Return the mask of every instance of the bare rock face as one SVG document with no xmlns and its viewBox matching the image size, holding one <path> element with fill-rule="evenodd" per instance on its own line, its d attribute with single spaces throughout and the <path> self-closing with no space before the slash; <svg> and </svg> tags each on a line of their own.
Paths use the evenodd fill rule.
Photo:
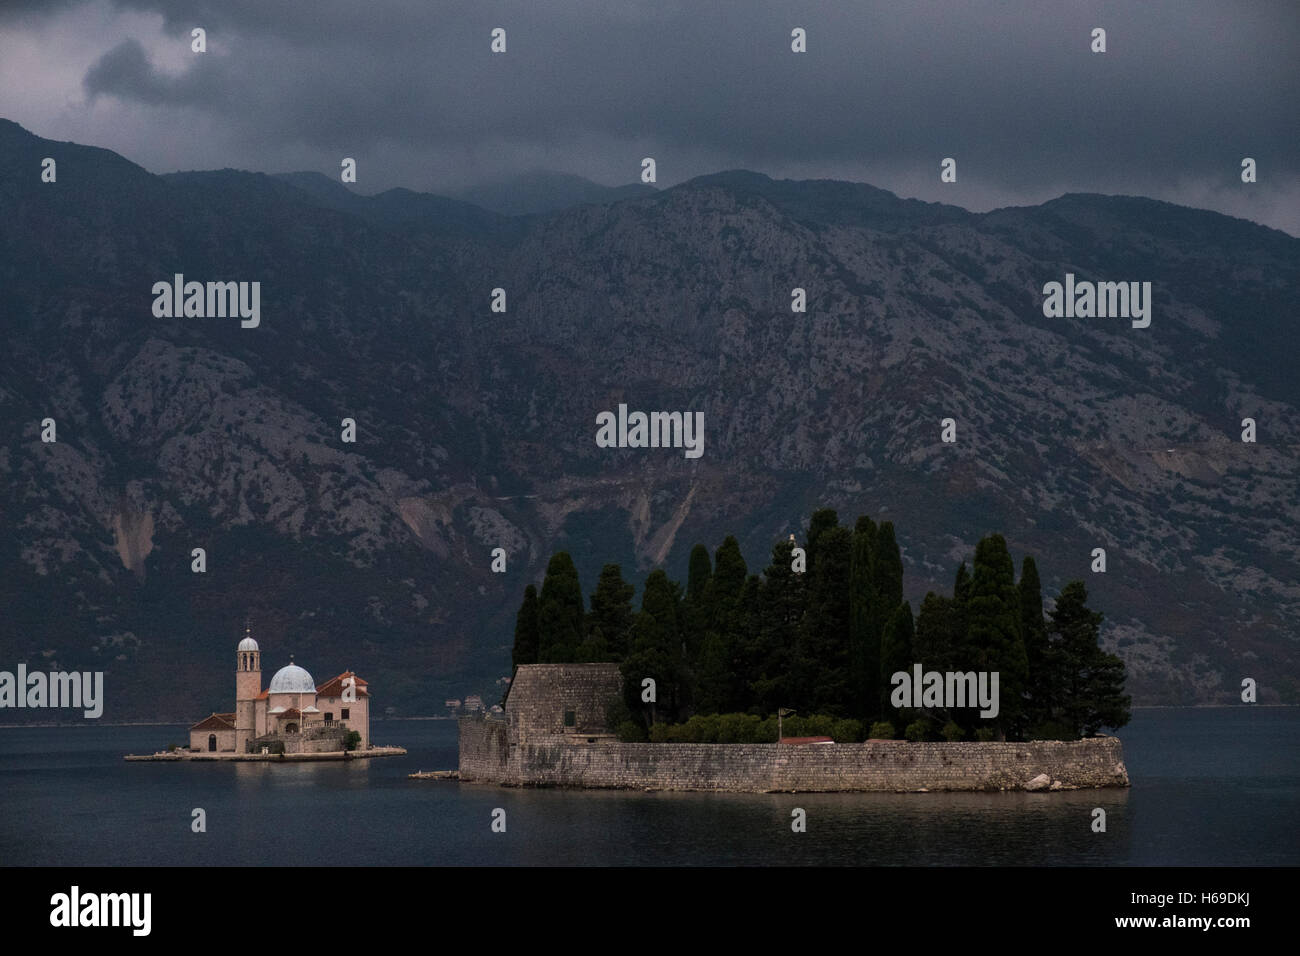
<svg viewBox="0 0 1300 956">
<path fill-rule="evenodd" d="M 0 603 L 0 652 L 19 660 L 53 646 L 69 666 L 91 666 L 107 634 L 136 634 L 134 688 L 227 645 L 246 614 L 324 664 L 358 647 L 386 704 L 411 714 L 505 674 L 518 600 L 557 549 L 572 551 L 588 595 L 603 564 L 616 561 L 635 585 L 656 565 L 682 579 L 690 547 L 736 534 L 752 572 L 820 506 L 895 521 L 910 600 L 950 590 L 954 569 L 984 532 L 1002 531 L 1016 556 L 1035 554 L 1048 598 L 1069 579 L 1087 577 L 1091 604 L 1104 612 L 1103 643 L 1126 660 L 1135 703 L 1235 701 L 1241 674 L 1269 673 L 1260 702 L 1300 702 L 1295 622 L 1300 619 L 1300 382 L 1285 351 L 1300 298 L 1300 240 L 1219 215 L 1133 198 L 1072 195 L 1039 206 L 975 215 L 854 184 L 780 181 L 747 172 L 717 174 L 657 193 L 513 220 L 435 197 L 333 208 L 291 183 L 231 170 L 158 178 L 110 153 L 58 143 L 85 173 L 52 190 L 17 174 L 56 146 L 2 121 L 0 128 L 0 332 L 0 415 L 19 424 L 0 440 Z M 1096 279 L 1152 281 L 1152 326 L 1136 330 L 1123 320 L 1045 318 L 1040 289 L 1070 271 Z M 201 280 L 261 281 L 262 323 L 253 330 L 223 318 L 155 319 L 148 290 L 177 271 Z M 704 413 L 704 457 L 688 461 L 678 449 L 599 448 L 595 416 L 623 402 L 632 408 Z M 122 699 L 112 717 L 190 717 L 223 679 L 205 672 L 174 684 L 174 700 Z M 508 288 L 509 311 L 485 315 L 482 289 Z M 57 419 L 58 443 L 42 443 L 37 422 Z M 1258 420 L 1259 441 L 1240 441 L 1242 418 Z M 1106 549 L 1107 573 L 1089 573 L 1090 553 Z M 208 572 L 191 572 L 192 548 L 206 548 Z M 956 419 L 957 443 L 939 441 L 941 420 Z M 507 550 L 507 572 L 492 573 L 492 548 Z M 806 290 L 807 312 L 790 311 L 794 287 Z M 356 441 L 343 441 L 342 419 L 356 421 Z"/>
<path fill-rule="evenodd" d="M 122 498 L 113 517 L 113 527 L 117 551 L 124 568 L 134 572 L 139 579 L 145 578 L 145 560 L 152 550 L 154 526 L 152 515 L 138 512 L 127 498 Z"/>
</svg>

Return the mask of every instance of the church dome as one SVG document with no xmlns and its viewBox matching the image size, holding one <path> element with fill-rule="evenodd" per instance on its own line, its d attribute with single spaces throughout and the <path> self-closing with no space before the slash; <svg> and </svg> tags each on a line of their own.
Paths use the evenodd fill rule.
<svg viewBox="0 0 1300 956">
<path fill-rule="evenodd" d="M 315 684 L 310 674 L 304 669 L 292 663 L 277 671 L 271 679 L 268 692 L 272 694 L 283 693 L 309 693 L 314 694 L 316 690 Z"/>
<path fill-rule="evenodd" d="M 259 651 L 260 649 L 258 643 L 252 637 L 246 637 L 238 643 L 237 650 L 241 652 L 248 651 Z"/>
</svg>

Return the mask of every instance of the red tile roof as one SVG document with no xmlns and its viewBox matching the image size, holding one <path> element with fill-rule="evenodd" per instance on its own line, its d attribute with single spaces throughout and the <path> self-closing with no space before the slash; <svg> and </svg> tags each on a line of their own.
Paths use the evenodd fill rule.
<svg viewBox="0 0 1300 956">
<path fill-rule="evenodd" d="M 296 708 L 290 708 L 277 716 L 281 718 L 301 718 L 301 712 Z"/>
<path fill-rule="evenodd" d="M 235 717 L 235 713 L 223 714 L 214 713 L 192 726 L 189 730 L 232 730 L 236 729 L 234 723 Z"/>
<path fill-rule="evenodd" d="M 255 699 L 258 700 L 264 700 L 268 699 L 269 695 L 269 689 L 263 689 Z"/>
<path fill-rule="evenodd" d="M 316 687 L 317 696 L 334 697 L 341 697 L 343 690 L 343 680 L 350 675 L 355 678 L 355 686 L 358 696 L 369 696 L 367 688 L 368 682 L 361 678 L 351 671 L 346 671 Z"/>
</svg>

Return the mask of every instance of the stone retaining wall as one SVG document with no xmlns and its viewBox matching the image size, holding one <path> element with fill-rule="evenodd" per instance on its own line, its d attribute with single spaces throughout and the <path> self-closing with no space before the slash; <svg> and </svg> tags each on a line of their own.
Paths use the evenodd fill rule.
<svg viewBox="0 0 1300 956">
<path fill-rule="evenodd" d="M 506 721 L 464 717 L 460 723 L 460 780 L 510 785 L 752 792 L 779 791 L 870 791 L 1064 789 L 1129 786 L 1120 741 L 1113 736 L 1066 742 L 998 743 L 920 743 L 897 741 L 820 745 L 636 743 L 601 740 L 592 743 L 571 735 L 532 735 L 522 742 L 512 742 Z"/>
</svg>

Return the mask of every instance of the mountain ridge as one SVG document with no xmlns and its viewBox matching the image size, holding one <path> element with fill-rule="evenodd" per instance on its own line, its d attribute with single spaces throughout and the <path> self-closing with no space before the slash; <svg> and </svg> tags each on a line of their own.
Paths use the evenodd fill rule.
<svg viewBox="0 0 1300 956">
<path fill-rule="evenodd" d="M 359 670 L 396 714 L 438 712 L 443 697 L 491 691 L 508 666 L 514 609 L 556 548 L 573 550 L 588 595 L 601 563 L 619 561 L 634 584 L 656 564 L 683 578 L 688 547 L 735 533 L 753 570 L 821 504 L 897 522 L 912 606 L 931 588 L 950 592 L 952 572 L 984 531 L 1001 531 L 1017 556 L 1034 553 L 1049 593 L 1072 577 L 1086 578 L 1109 645 L 1127 659 L 1139 703 L 1232 701 L 1240 676 L 1261 673 L 1261 700 L 1299 700 L 1295 527 L 1300 523 L 1296 376 L 1285 369 L 1287 325 L 1300 289 L 1300 241 L 1262 226 L 1201 229 L 1203 212 L 1174 206 L 1130 234 L 1112 224 L 1103 199 L 977 213 L 899 198 L 874 187 L 720 173 L 639 197 L 514 218 L 483 211 L 397 216 L 409 195 L 367 214 L 334 209 L 277 176 L 135 173 L 113 161 L 60 164 L 57 185 L 39 182 L 39 154 L 60 156 L 58 144 L 0 129 L 0 326 L 9 347 L 0 362 L 0 408 L 10 426 L 0 450 L 4 654 L 19 660 L 108 669 L 110 719 L 200 716 L 229 697 L 230 648 L 251 611 L 271 663 L 293 651 L 307 667 Z M 1113 320 L 1057 321 L 1041 315 L 1041 284 L 1080 269 L 1092 278 L 1153 280 L 1158 306 L 1149 336 Z M 634 409 L 701 409 L 707 421 L 704 458 L 597 448 L 594 416 L 625 401 Z M 255 331 L 225 319 L 155 320 L 148 289 L 178 271 L 188 278 L 261 281 L 263 322 Z M 1099 544 L 1111 555 L 1107 575 L 1088 573 L 1088 554 Z M 1236 440 L 1244 415 L 1260 419 L 1260 445 Z M 958 419 L 957 445 L 938 442 L 940 419 Z M 56 418 L 60 441 L 40 443 L 38 422 Z M 190 573 L 190 550 L 207 547 L 209 571 Z M 790 289 L 807 288 L 808 313 L 790 312 Z M 492 547 L 509 553 L 507 574 L 489 571 Z M 357 420 L 357 444 L 339 441 L 342 418 Z M 508 311 L 491 312 L 491 289 L 507 289 Z"/>
</svg>

